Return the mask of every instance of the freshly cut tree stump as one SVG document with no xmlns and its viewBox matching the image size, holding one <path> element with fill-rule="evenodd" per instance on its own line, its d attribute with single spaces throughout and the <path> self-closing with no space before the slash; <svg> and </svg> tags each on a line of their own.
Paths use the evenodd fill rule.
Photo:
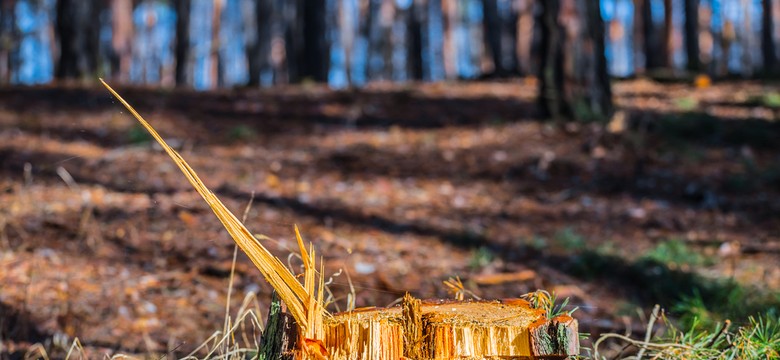
<svg viewBox="0 0 780 360">
<path fill-rule="evenodd" d="M 321 344 L 326 349 L 325 358 L 344 360 L 425 359 L 548 359 L 564 358 L 579 354 L 579 345 L 577 321 L 569 316 L 564 315 L 551 319 L 546 318 L 544 311 L 532 308 L 527 301 L 518 299 L 490 301 L 422 301 L 406 295 L 401 306 L 389 308 L 365 308 L 333 315 L 324 320 L 324 339 Z M 276 324 L 270 315 L 268 324 Z M 295 350 L 287 349 L 287 354 Z"/>
<path fill-rule="evenodd" d="M 552 359 L 578 355 L 579 349 L 577 321 L 569 316 L 559 316 L 548 320 L 545 311 L 533 308 L 526 300 L 468 301 L 421 301 L 406 294 L 400 307 L 389 308 L 369 308 L 332 315 L 325 309 L 323 268 L 316 270 L 316 258 L 313 244 L 307 249 L 296 226 L 295 233 L 304 267 L 303 284 L 261 242 L 203 183 L 186 161 L 115 91 L 103 81 L 106 87 L 150 133 L 176 164 L 191 184 L 204 199 L 236 243 L 248 256 L 275 291 L 258 358 L 263 360 L 278 359 L 354 360 L 439 359 Z"/>
</svg>

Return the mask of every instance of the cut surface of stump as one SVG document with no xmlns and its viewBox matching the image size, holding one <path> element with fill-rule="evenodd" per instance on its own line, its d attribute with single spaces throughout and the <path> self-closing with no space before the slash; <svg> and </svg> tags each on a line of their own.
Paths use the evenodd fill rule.
<svg viewBox="0 0 780 360">
<path fill-rule="evenodd" d="M 339 313 L 325 319 L 323 343 L 328 352 L 329 359 L 371 360 L 398 359 L 545 359 L 564 358 L 579 354 L 577 321 L 566 314 L 549 320 L 542 310 L 532 308 L 527 301 L 518 299 L 489 301 L 421 301 L 407 295 L 400 306 L 389 308 L 364 308 L 349 312 Z"/>
</svg>

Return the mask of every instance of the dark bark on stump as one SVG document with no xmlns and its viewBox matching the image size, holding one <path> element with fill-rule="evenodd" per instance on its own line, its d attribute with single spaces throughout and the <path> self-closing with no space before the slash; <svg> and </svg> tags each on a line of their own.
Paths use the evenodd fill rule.
<svg viewBox="0 0 780 360">
<path fill-rule="evenodd" d="M 286 307 L 275 292 L 273 294 L 266 327 L 263 333 L 261 347 L 258 356 L 259 360 L 294 360 L 294 351 L 298 346 L 298 328 L 293 317 L 287 311 Z"/>
</svg>

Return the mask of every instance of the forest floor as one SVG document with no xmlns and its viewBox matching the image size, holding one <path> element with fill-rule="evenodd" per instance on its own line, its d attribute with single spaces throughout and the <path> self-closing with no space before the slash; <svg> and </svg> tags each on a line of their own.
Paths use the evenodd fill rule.
<svg viewBox="0 0 780 360">
<path fill-rule="evenodd" d="M 323 256 L 326 274 L 335 274 L 330 285 L 341 311 L 352 291 L 356 306 L 390 305 L 408 291 L 420 298 L 452 298 L 442 281 L 458 276 L 472 295 L 488 298 L 516 297 L 539 288 L 570 298 L 583 333 L 642 331 L 649 310 L 659 302 L 672 318 L 683 319 L 696 313 L 714 322 L 728 317 L 743 322 L 751 311 L 777 312 L 780 299 L 780 128 L 780 86 L 744 81 L 717 83 L 707 87 L 636 80 L 617 82 L 614 89 L 619 111 L 608 125 L 544 123 L 535 116 L 533 79 L 503 83 L 450 83 L 413 85 L 377 85 L 358 91 L 334 91 L 318 86 L 203 92 L 126 88 L 118 90 L 174 145 L 229 208 L 240 215 L 253 197 L 245 222 L 252 231 L 272 237 L 265 244 L 282 259 L 299 264 L 287 255 L 294 249 L 293 223 Z M 234 245 L 211 211 L 169 159 L 104 88 L 62 87 L 0 88 L 0 358 L 19 356 L 38 341 L 51 351 L 77 336 L 95 357 L 103 352 L 186 354 L 222 327 Z M 233 315 L 248 292 L 258 293 L 258 307 L 265 317 L 271 289 L 247 258 L 239 254 L 230 309 Z"/>
</svg>

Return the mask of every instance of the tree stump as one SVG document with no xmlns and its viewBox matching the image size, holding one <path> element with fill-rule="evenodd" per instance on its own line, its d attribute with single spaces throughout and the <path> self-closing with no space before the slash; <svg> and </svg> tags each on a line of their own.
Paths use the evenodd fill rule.
<svg viewBox="0 0 780 360">
<path fill-rule="evenodd" d="M 319 343 L 324 346 L 326 359 L 351 360 L 431 359 L 562 359 L 579 354 L 579 339 L 577 321 L 568 315 L 561 315 L 549 320 L 542 310 L 532 308 L 526 300 L 516 299 L 485 301 L 421 301 L 406 294 L 400 306 L 388 308 L 363 308 L 348 312 L 338 313 L 324 319 L 324 339 Z M 297 326 L 283 326 L 281 318 L 294 321 L 290 316 L 274 310 L 281 309 L 279 300 L 275 299 L 269 317 L 261 359 L 291 359 L 305 352 L 299 347 L 305 342 L 289 340 L 300 337 Z M 284 344 L 267 345 L 265 341 L 284 341 Z M 268 352 L 264 349 L 275 349 L 278 353 Z"/>
</svg>

